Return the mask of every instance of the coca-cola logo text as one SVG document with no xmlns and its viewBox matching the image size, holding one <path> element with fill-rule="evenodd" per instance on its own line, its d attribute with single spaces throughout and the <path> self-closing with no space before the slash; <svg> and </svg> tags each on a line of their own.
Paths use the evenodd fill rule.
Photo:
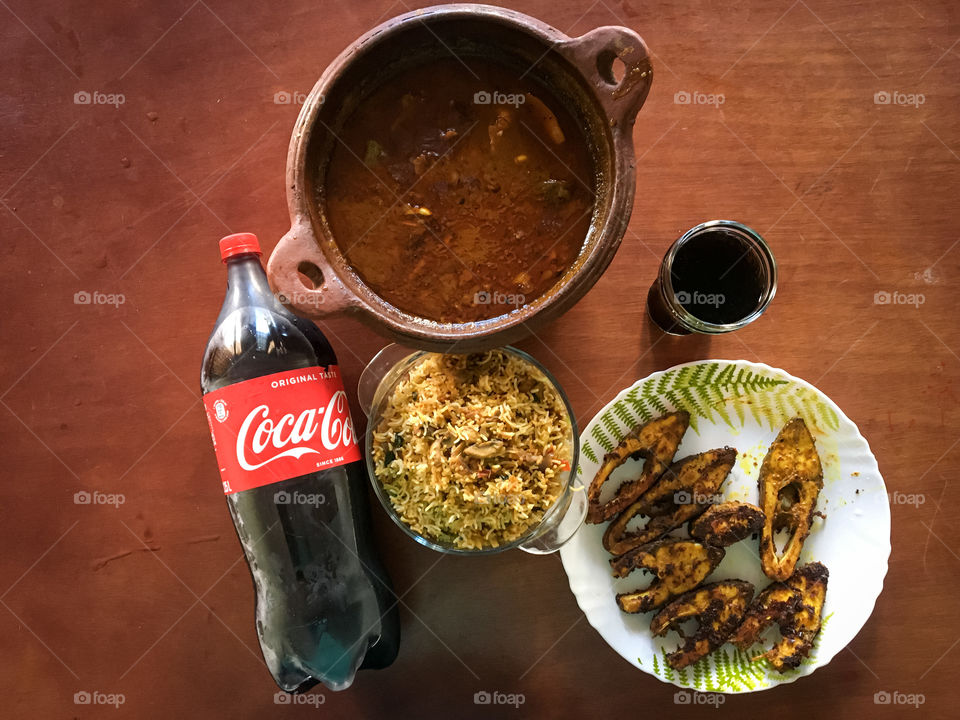
<svg viewBox="0 0 960 720">
<path fill-rule="evenodd" d="M 362 461 L 362 458 L 338 366 L 333 364 L 278 372 L 231 384 L 208 393 L 203 397 L 218 462 L 224 493 L 228 495 Z M 297 488 L 282 488 L 291 492 Z"/>
<path fill-rule="evenodd" d="M 250 471 L 259 469 L 276 460 L 286 457 L 300 458 L 307 454 L 320 454 L 318 450 L 307 444 L 319 434 L 319 441 L 328 452 L 355 445 L 355 433 L 349 413 L 345 391 L 337 391 L 330 399 L 326 406 L 305 409 L 297 415 L 291 412 L 285 413 L 276 418 L 272 417 L 269 405 L 264 403 L 253 408 L 241 423 L 236 442 L 236 455 L 238 463 L 244 470 Z"/>
</svg>

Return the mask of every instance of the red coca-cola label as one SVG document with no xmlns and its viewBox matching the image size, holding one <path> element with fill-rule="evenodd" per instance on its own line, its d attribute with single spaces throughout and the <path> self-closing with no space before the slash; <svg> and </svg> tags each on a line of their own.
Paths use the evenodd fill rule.
<svg viewBox="0 0 960 720">
<path fill-rule="evenodd" d="M 268 375 L 234 384 L 208 393 L 203 397 L 225 494 L 235 493 L 360 460 L 361 457 L 338 365 L 311 367 Z"/>
</svg>

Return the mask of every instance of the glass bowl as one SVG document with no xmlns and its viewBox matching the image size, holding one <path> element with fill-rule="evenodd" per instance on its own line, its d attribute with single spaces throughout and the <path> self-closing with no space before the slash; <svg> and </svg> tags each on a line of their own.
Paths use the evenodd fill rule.
<svg viewBox="0 0 960 720">
<path fill-rule="evenodd" d="M 373 447 L 373 434 L 381 419 L 387 400 L 398 384 L 422 358 L 429 354 L 393 344 L 386 347 L 373 358 L 361 374 L 358 391 L 361 407 L 368 417 L 365 439 L 365 457 L 368 475 L 378 498 L 388 516 L 408 535 L 421 544 L 438 552 L 461 555 L 485 555 L 498 553 L 517 548 L 533 554 L 546 554 L 554 552 L 573 536 L 585 518 L 587 507 L 586 493 L 576 474 L 579 457 L 579 434 L 571 405 L 562 388 L 550 372 L 528 354 L 511 347 L 502 347 L 500 351 L 517 357 L 536 368 L 554 388 L 566 409 L 570 430 L 569 445 L 571 449 L 570 468 L 560 474 L 562 488 L 557 498 L 546 511 L 540 523 L 532 527 L 521 537 L 498 546 L 475 549 L 460 548 L 417 532 L 404 522 L 393 506 L 388 494 L 374 472 Z"/>
</svg>

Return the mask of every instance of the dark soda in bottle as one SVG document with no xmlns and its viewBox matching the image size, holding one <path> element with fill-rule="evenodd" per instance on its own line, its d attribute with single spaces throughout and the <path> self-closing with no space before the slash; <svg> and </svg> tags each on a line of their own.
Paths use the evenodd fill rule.
<svg viewBox="0 0 960 720">
<path fill-rule="evenodd" d="M 256 595 L 256 625 L 264 659 L 278 686 L 289 692 L 305 691 L 319 682 L 336 691 L 350 686 L 358 669 L 387 667 L 396 657 L 399 643 L 399 626 L 395 595 L 372 543 L 364 467 L 334 351 L 316 326 L 286 310 L 271 291 L 261 262 L 256 236 L 242 232 L 220 240 L 221 255 L 228 272 L 226 297 L 204 355 L 201 376 L 205 405 L 227 503 L 253 578 Z"/>
</svg>

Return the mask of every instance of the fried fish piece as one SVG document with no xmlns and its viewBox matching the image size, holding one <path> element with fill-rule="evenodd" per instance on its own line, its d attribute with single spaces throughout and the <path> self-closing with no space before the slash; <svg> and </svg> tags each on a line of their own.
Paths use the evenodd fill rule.
<svg viewBox="0 0 960 720">
<path fill-rule="evenodd" d="M 754 587 L 751 583 L 740 580 L 728 580 L 708 584 L 684 594 L 674 600 L 653 617 L 650 628 L 654 636 L 662 636 L 672 629 L 684 639 L 682 647 L 666 656 L 667 664 L 674 669 L 679 670 L 692 664 L 724 644 L 740 623 L 754 594 Z M 697 620 L 698 628 L 689 638 L 684 633 L 680 625 L 691 619 Z"/>
<path fill-rule="evenodd" d="M 772 579 L 783 581 L 792 575 L 798 561 L 804 542 L 810 531 L 819 493 L 823 485 L 823 476 L 821 463 L 814 440 L 802 418 L 797 417 L 790 420 L 782 429 L 766 454 L 759 475 L 759 487 L 760 505 L 765 516 L 760 543 L 761 566 L 765 574 Z M 791 535 L 782 554 L 778 556 L 774 539 L 775 532 L 786 527 Z"/>
<path fill-rule="evenodd" d="M 782 639 L 764 655 L 780 673 L 796 668 L 809 653 L 822 626 L 822 614 L 829 575 L 828 569 L 820 562 L 812 562 L 798 569 L 786 584 L 800 593 L 801 601 L 796 611 L 781 628 Z"/>
<path fill-rule="evenodd" d="M 797 667 L 809 653 L 822 626 L 822 614 L 829 575 L 828 569 L 820 562 L 812 562 L 801 567 L 785 582 L 773 584 L 763 591 L 748 611 L 744 621 L 730 640 L 744 650 L 748 649 L 758 640 L 761 633 L 772 623 L 776 623 L 780 629 L 781 637 L 772 648 L 754 659 L 766 658 L 776 670 L 782 673 Z"/>
<path fill-rule="evenodd" d="M 756 598 L 747 611 L 742 623 L 729 641 L 745 652 L 759 640 L 760 636 L 771 624 L 784 625 L 791 616 L 795 613 L 801 602 L 801 596 L 798 591 L 781 582 L 775 582 L 764 589 Z"/>
<path fill-rule="evenodd" d="M 599 523 L 610 519 L 632 503 L 656 481 L 669 465 L 689 425 L 690 417 L 687 411 L 678 411 L 663 415 L 633 429 L 614 450 L 604 456 L 600 467 L 588 490 L 588 505 L 587 523 Z M 602 486 L 614 470 L 632 457 L 646 459 L 640 476 L 621 485 L 612 499 L 603 505 L 599 500 Z"/>
<path fill-rule="evenodd" d="M 718 494 L 721 486 L 733 467 L 737 453 L 736 449 L 725 447 L 684 458 L 672 464 L 656 484 L 629 507 L 609 525 L 603 536 L 604 547 L 613 554 L 619 555 L 639 546 L 653 541 L 707 510 L 712 497 Z M 627 524 L 638 515 L 648 516 L 649 520 L 641 529 L 627 532 Z"/>
<path fill-rule="evenodd" d="M 656 609 L 683 593 L 696 587 L 714 570 L 724 557 L 725 552 L 722 548 L 707 546 L 695 541 L 676 539 L 665 539 L 639 547 L 621 556 L 611 559 L 614 577 L 624 577 L 637 568 L 647 570 L 656 575 L 647 588 L 617 595 L 616 600 L 621 610 L 628 613 L 641 613 Z"/>
<path fill-rule="evenodd" d="M 728 547 L 762 530 L 765 517 L 763 511 L 755 505 L 738 501 L 727 501 L 710 507 L 689 526 L 690 535 L 708 544 Z"/>
</svg>

